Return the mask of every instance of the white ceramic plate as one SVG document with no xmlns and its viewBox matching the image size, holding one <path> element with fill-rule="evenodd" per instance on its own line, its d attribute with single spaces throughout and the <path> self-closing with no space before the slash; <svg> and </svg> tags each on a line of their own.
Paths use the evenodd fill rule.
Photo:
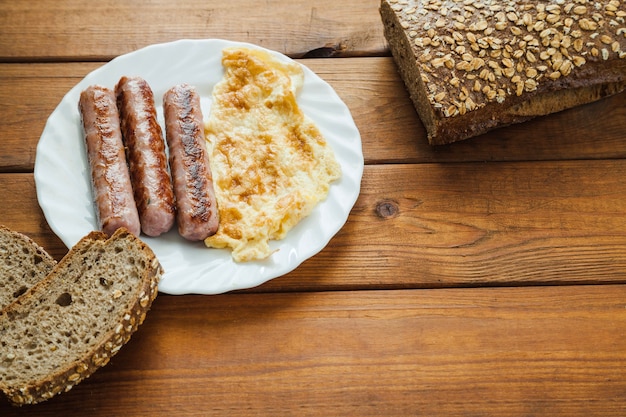
<svg viewBox="0 0 626 417">
<path fill-rule="evenodd" d="M 209 113 L 213 86 L 222 79 L 221 51 L 224 47 L 236 45 L 264 49 L 254 45 L 212 39 L 208 40 L 185 40 L 153 45 L 116 58 L 92 72 L 66 94 L 49 118 L 38 144 L 34 172 L 38 201 L 51 228 L 67 246 L 71 247 L 89 232 L 98 228 L 92 197 L 90 179 L 78 103 L 80 92 L 90 85 L 99 84 L 113 88 L 121 76 L 141 76 L 149 83 L 154 91 L 159 121 L 163 123 L 161 99 L 166 90 L 176 84 L 184 82 L 195 85 L 202 98 L 202 110 L 206 118 Z M 311 215 L 299 223 L 283 240 L 270 242 L 272 249 L 279 249 L 269 259 L 261 262 L 237 263 L 231 259 L 230 251 L 207 248 L 203 243 L 193 243 L 180 238 L 175 226 L 169 233 L 157 238 L 141 237 L 153 250 L 166 271 L 159 287 L 161 292 L 172 294 L 214 294 L 256 286 L 289 272 L 324 248 L 328 242 L 343 226 L 359 194 L 364 162 L 360 135 L 347 107 L 332 88 L 308 68 L 304 67 L 305 82 L 298 101 L 302 109 L 318 126 L 332 147 L 342 168 L 342 178 L 331 186 L 328 198 L 317 206 Z M 291 60 L 284 55 L 269 51 L 280 59 Z"/>
</svg>

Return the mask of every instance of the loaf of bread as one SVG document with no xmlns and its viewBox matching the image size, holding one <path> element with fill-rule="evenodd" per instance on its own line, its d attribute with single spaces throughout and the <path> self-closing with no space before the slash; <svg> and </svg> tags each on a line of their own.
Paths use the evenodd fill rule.
<svg viewBox="0 0 626 417">
<path fill-rule="evenodd" d="M 0 225 L 0 311 L 6 307 L 35 284 L 46 276 L 53 268 L 56 262 L 47 252 L 30 238 L 18 232 L 9 229 Z"/>
<path fill-rule="evenodd" d="M 162 268 L 150 248 L 125 229 L 119 229 L 109 238 L 102 232 L 93 232 L 79 241 L 45 278 L 0 312 L 0 388 L 14 405 L 38 403 L 70 389 L 109 361 L 130 338 L 142 322 L 156 295 Z"/>
<path fill-rule="evenodd" d="M 426 129 L 430 145 L 444 144 L 475 136 L 490 130 L 593 101 L 623 91 L 626 87 L 626 2 L 617 0 L 455 0 L 382 0 L 380 9 L 385 36 L 411 98 Z"/>
</svg>

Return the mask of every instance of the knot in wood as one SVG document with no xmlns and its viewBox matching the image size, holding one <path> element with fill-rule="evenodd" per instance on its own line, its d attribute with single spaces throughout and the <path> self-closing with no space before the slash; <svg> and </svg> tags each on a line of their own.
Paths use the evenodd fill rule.
<svg viewBox="0 0 626 417">
<path fill-rule="evenodd" d="M 399 213 L 399 206 L 397 202 L 392 200 L 383 200 L 378 202 L 375 210 L 378 217 L 385 219 L 396 217 Z"/>
</svg>

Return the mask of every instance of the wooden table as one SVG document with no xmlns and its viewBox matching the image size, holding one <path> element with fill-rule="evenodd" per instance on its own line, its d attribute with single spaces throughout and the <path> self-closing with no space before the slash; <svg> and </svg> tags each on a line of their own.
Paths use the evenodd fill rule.
<svg viewBox="0 0 626 417">
<path fill-rule="evenodd" d="M 333 86 L 350 109 L 362 136 L 365 165 L 361 194 L 345 225 L 323 251 L 289 274 L 252 289 L 215 296 L 158 296 L 144 325 L 111 363 L 69 392 L 39 405 L 16 409 L 0 398 L 0 416 L 202 416 L 206 415 L 279 416 L 559 416 L 626 416 L 626 93 L 449 146 L 431 148 L 388 51 L 382 32 L 377 0 L 315 1 L 113 1 L 1 0 L 0 15 L 0 223 L 31 236 L 59 260 L 68 251 L 48 226 L 36 199 L 33 171 L 37 143 L 47 118 L 67 91 L 88 73 L 118 55 L 152 44 L 186 38 L 222 38 L 256 43 L 296 58 Z"/>
</svg>

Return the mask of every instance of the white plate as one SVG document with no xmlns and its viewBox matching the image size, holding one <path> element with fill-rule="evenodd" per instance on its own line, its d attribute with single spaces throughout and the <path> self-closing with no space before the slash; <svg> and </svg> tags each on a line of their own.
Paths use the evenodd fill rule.
<svg viewBox="0 0 626 417">
<path fill-rule="evenodd" d="M 80 92 L 90 85 L 99 84 L 113 88 L 121 76 L 141 76 L 150 84 L 154 92 L 159 120 L 163 124 L 161 99 L 166 90 L 176 84 L 184 82 L 195 85 L 202 98 L 202 110 L 206 118 L 209 113 L 213 86 L 222 78 L 221 51 L 226 46 L 242 46 L 263 49 L 255 45 L 213 39 L 209 40 L 183 40 L 150 46 L 116 58 L 92 72 L 67 93 L 48 119 L 38 145 L 34 173 L 38 200 L 49 225 L 67 247 L 71 247 L 90 231 L 98 229 L 92 198 L 90 180 L 78 103 Z M 171 294 L 213 294 L 253 287 L 292 271 L 305 260 L 318 253 L 343 226 L 359 194 L 364 162 L 360 135 L 347 107 L 332 88 L 308 68 L 304 67 L 305 82 L 298 101 L 304 113 L 316 123 L 332 147 L 342 168 L 342 178 L 332 185 L 327 199 L 319 204 L 310 216 L 302 220 L 283 240 L 270 242 L 271 249 L 279 249 L 269 259 L 261 262 L 237 263 L 231 259 L 230 251 L 207 248 L 203 243 L 191 243 L 181 238 L 176 229 L 158 238 L 141 237 L 153 250 L 166 271 L 158 290 Z M 284 55 L 269 51 L 280 59 L 291 60 Z"/>
</svg>

